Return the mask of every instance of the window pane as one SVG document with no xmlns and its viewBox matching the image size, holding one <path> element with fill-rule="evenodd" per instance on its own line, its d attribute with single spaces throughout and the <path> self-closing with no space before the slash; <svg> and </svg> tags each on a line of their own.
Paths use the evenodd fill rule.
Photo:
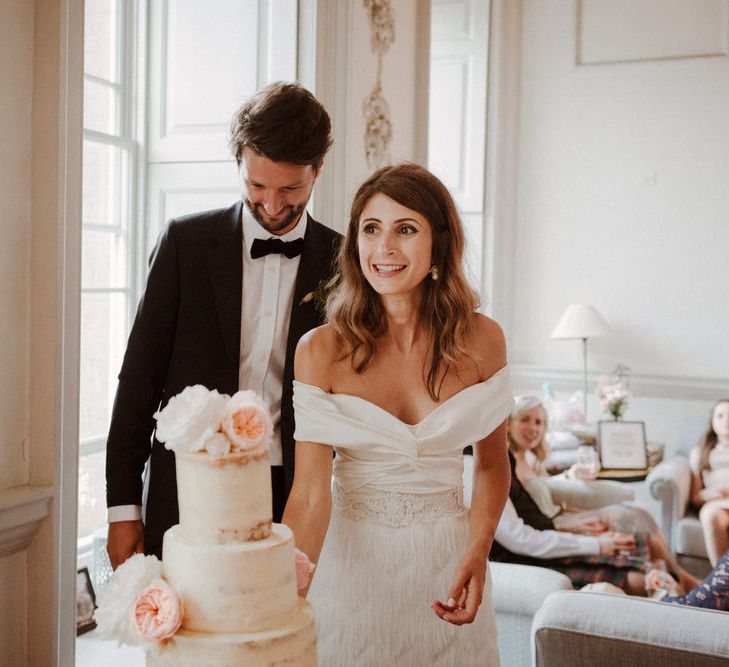
<svg viewBox="0 0 729 667">
<path fill-rule="evenodd" d="M 105 473 L 105 450 L 97 453 L 80 457 L 79 464 L 78 511 L 78 539 L 91 535 L 97 529 L 106 524 Z"/>
<path fill-rule="evenodd" d="M 107 434 L 110 412 L 124 349 L 127 329 L 126 317 L 127 309 L 127 298 L 125 294 L 114 293 L 108 294 L 96 294 L 82 293 L 81 333 L 80 402 L 80 440 L 86 440 Z"/>
<path fill-rule="evenodd" d="M 87 140 L 84 144 L 83 165 L 83 222 L 87 224 L 108 225 L 118 225 L 121 218 L 120 204 L 121 200 L 121 185 L 123 149 Z"/>
<path fill-rule="evenodd" d="M 116 0 L 85 0 L 85 32 L 84 37 L 85 45 L 84 54 L 85 58 L 84 67 L 84 72 L 112 81 L 116 81 L 116 38 L 118 13 Z"/>
<path fill-rule="evenodd" d="M 124 235 L 120 233 L 84 229 L 82 237 L 82 288 L 127 288 L 127 269 L 126 246 Z"/>
<path fill-rule="evenodd" d="M 84 83 L 84 128 L 110 134 L 118 133 L 116 108 L 118 95 L 116 90 L 92 80 L 86 79 Z"/>
</svg>

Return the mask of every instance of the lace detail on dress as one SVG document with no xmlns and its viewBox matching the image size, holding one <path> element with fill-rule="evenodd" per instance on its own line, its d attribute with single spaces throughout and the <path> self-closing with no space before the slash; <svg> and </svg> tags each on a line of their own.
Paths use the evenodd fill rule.
<svg viewBox="0 0 729 667">
<path fill-rule="evenodd" d="M 415 522 L 433 520 L 465 510 L 462 488 L 441 493 L 421 494 L 390 492 L 350 493 L 344 490 L 339 484 L 335 484 L 333 497 L 334 503 L 339 511 L 350 519 L 357 520 L 368 518 L 391 527 L 405 527 Z"/>
</svg>

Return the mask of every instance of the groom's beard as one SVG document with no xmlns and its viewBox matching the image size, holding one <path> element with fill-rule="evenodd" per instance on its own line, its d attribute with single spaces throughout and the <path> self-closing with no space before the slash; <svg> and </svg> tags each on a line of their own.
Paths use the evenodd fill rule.
<svg viewBox="0 0 729 667">
<path fill-rule="evenodd" d="M 304 211 L 306 207 L 306 203 L 299 206 L 288 206 L 284 208 L 285 213 L 280 217 L 278 216 L 274 219 L 267 215 L 262 204 L 253 204 L 249 199 L 245 199 L 245 203 L 255 220 L 267 231 L 272 234 L 277 234 L 289 227 L 294 227 L 293 223 L 297 221 Z"/>
</svg>

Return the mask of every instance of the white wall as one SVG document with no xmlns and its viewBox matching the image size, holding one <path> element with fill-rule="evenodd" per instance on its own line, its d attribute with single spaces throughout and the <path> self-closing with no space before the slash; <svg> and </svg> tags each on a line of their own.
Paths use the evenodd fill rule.
<svg viewBox="0 0 729 667">
<path fill-rule="evenodd" d="M 614 329 L 613 337 L 589 341 L 590 367 L 596 372 L 610 371 L 618 362 L 629 366 L 636 380 L 636 398 L 627 417 L 651 419 L 646 427 L 668 441 L 676 422 L 696 412 L 703 416 L 715 394 L 729 393 L 729 356 L 726 345 L 729 317 L 727 302 L 729 231 L 729 175 L 727 113 L 729 107 L 728 4 L 725 0 L 703 0 L 697 3 L 657 2 L 629 3 L 582 2 L 583 26 L 578 26 L 580 2 L 568 0 L 525 0 L 522 4 L 520 101 L 518 108 L 517 214 L 512 249 L 513 293 L 509 335 L 511 360 L 523 389 L 539 389 L 537 378 L 559 380 L 565 388 L 576 388 L 582 360 L 578 341 L 551 341 L 549 336 L 567 303 L 594 304 Z M 603 63 L 577 65 L 579 38 L 582 52 Z M 682 54 L 716 53 L 720 37 L 724 55 L 686 58 Z M 724 33 L 703 18 L 712 11 Z M 640 59 L 645 55 L 660 55 L 660 60 Z M 610 35 L 628 35 L 627 42 Z"/>
</svg>

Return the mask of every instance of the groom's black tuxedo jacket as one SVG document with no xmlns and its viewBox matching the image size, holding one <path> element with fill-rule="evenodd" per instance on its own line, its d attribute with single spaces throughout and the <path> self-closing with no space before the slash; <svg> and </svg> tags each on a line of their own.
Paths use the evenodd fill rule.
<svg viewBox="0 0 729 667">
<path fill-rule="evenodd" d="M 174 454 L 151 437 L 155 426 L 153 414 L 187 386 L 198 384 L 232 395 L 238 390 L 239 362 L 241 332 L 242 250 L 242 201 L 230 207 L 191 215 L 171 220 L 160 237 L 151 259 L 147 284 L 137 312 L 120 373 L 107 444 L 107 506 L 142 504 L 144 462 L 149 458 L 148 485 L 145 507 L 145 551 L 159 554 L 163 532 L 179 521 Z M 294 461 L 293 364 L 296 345 L 302 335 L 323 322 L 314 300 L 301 304 L 302 298 L 330 277 L 341 235 L 309 218 L 295 286 L 284 368 L 281 414 L 281 435 L 286 495 L 292 486 Z"/>
</svg>

